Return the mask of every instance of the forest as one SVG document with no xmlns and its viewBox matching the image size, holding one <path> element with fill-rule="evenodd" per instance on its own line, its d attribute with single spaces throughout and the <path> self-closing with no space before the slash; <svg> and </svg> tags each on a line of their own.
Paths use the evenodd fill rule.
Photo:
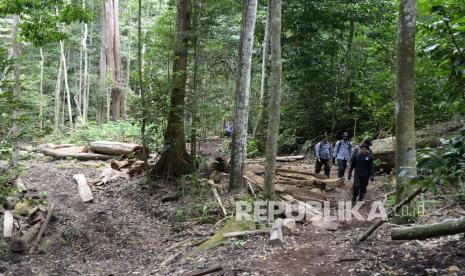
<svg viewBox="0 0 465 276">
<path fill-rule="evenodd" d="M 465 6 L 462 0 L 203 0 L 0 0 L 0 231 L 0 275 L 465 275 Z"/>
</svg>

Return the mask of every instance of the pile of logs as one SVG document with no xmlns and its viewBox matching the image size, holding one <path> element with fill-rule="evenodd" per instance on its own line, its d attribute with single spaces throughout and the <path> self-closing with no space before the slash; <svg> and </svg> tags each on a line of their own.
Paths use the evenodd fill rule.
<svg viewBox="0 0 465 276">
<path fill-rule="evenodd" d="M 155 156 L 150 154 L 148 149 L 144 150 L 141 145 L 130 143 L 107 141 L 97 141 L 89 143 L 89 146 L 76 146 L 71 144 L 57 145 L 47 145 L 42 149 L 42 153 L 55 159 L 62 159 L 71 158 L 83 161 L 94 160 L 111 161 L 111 168 L 118 171 L 122 171 L 126 173 L 131 177 L 139 174 L 144 171 L 144 154 L 149 154 L 148 159 L 149 168 L 153 167 L 156 161 Z"/>
<path fill-rule="evenodd" d="M 298 200 L 303 201 L 319 201 L 321 202 L 326 200 L 325 192 L 330 191 L 338 187 L 344 187 L 344 181 L 342 178 L 334 179 L 329 179 L 323 175 L 283 166 L 278 166 L 276 170 L 275 189 L 278 194 L 283 195 L 289 195 Z M 259 189 L 264 190 L 264 166 L 257 164 L 248 164 L 245 177 L 247 181 L 257 186 Z"/>
</svg>

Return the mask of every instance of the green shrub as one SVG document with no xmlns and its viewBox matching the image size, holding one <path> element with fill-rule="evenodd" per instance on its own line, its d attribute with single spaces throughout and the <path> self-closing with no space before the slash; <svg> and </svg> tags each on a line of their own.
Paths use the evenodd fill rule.
<svg viewBox="0 0 465 276">
<path fill-rule="evenodd" d="M 457 195 L 458 199 L 465 199 L 465 184 L 463 181 L 465 178 L 465 127 L 460 130 L 459 135 L 448 140 L 441 139 L 441 144 L 437 149 L 427 148 L 420 151 L 418 155 L 418 175 L 415 181 L 421 183 L 435 191 L 441 186 L 445 187 L 449 186 L 457 190 Z"/>
</svg>

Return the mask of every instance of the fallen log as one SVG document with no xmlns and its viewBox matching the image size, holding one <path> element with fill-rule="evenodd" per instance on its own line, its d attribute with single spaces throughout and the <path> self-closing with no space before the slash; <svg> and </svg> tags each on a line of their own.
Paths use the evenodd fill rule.
<svg viewBox="0 0 465 276">
<path fill-rule="evenodd" d="M 44 149 L 42 153 L 46 156 L 52 157 L 55 159 L 61 159 L 72 158 L 83 161 L 92 160 L 109 160 L 114 158 L 114 156 L 94 153 L 89 153 L 83 152 L 84 148 L 85 147 L 67 147 L 69 148 L 51 149 Z"/>
<path fill-rule="evenodd" d="M 456 220 L 451 220 L 440 223 L 433 224 L 427 225 L 422 225 L 410 227 L 396 228 L 391 229 L 391 240 L 414 240 L 416 239 L 421 240 L 436 237 L 448 235 L 453 235 L 463 233 L 465 233 L 465 219 L 460 219 Z"/>
<path fill-rule="evenodd" d="M 241 231 L 231 232 L 225 233 L 223 234 L 223 238 L 237 237 L 242 236 L 250 235 L 268 233 L 275 229 L 273 228 L 266 228 L 264 229 L 253 230 Z"/>
<path fill-rule="evenodd" d="M 378 220 L 375 224 L 373 224 L 370 228 L 357 238 L 356 242 L 362 242 L 366 240 L 373 232 L 386 222 L 389 218 L 393 217 L 402 206 L 406 205 L 418 195 L 424 192 L 428 189 L 421 187 L 415 190 L 411 195 L 405 198 L 400 202 L 392 208 L 392 210 L 388 212 L 387 216 L 387 220 L 383 219 Z"/>
<path fill-rule="evenodd" d="M 305 155 L 297 155 L 293 156 L 277 156 L 276 159 L 277 162 L 290 162 L 300 160 L 305 158 Z M 265 160 L 265 158 L 258 158 L 256 159 L 251 159 L 246 161 L 251 163 L 255 162 L 264 162 Z"/>
<path fill-rule="evenodd" d="M 278 167 L 276 170 L 277 173 L 283 173 L 298 174 L 302 175 L 311 176 L 318 179 L 326 179 L 328 178 L 324 175 L 316 173 L 304 171 L 287 168 Z"/>
<path fill-rule="evenodd" d="M 34 243 L 31 247 L 29 253 L 32 254 L 40 243 L 40 241 L 45 230 L 50 220 L 54 206 L 52 203 L 48 208 L 47 215 L 44 222 L 42 224 L 40 230 Z"/>
<path fill-rule="evenodd" d="M 113 160 L 111 163 L 111 168 L 119 171 L 120 170 L 127 167 L 131 166 L 135 161 L 133 160 L 125 160 L 121 161 L 117 160 Z"/>
<path fill-rule="evenodd" d="M 3 237 L 6 238 L 11 238 L 13 233 L 13 229 L 14 221 L 13 213 L 10 211 L 5 211 L 4 213 L 3 232 Z"/>
<path fill-rule="evenodd" d="M 283 224 L 283 219 L 279 218 L 275 220 L 272 227 L 273 229 L 270 233 L 269 244 L 273 246 L 278 246 L 283 244 L 283 234 L 282 230 Z"/>
<path fill-rule="evenodd" d="M 276 182 L 277 184 L 286 185 L 303 186 L 307 188 L 318 188 L 322 190 L 324 190 L 326 185 L 325 183 L 316 181 L 314 180 L 303 180 L 285 179 L 280 179 Z"/>
<path fill-rule="evenodd" d="M 199 276 L 208 274 L 221 271 L 224 269 L 220 266 L 215 266 L 213 267 L 212 267 L 201 269 L 196 270 L 181 274 L 179 275 L 182 276 Z"/>
<path fill-rule="evenodd" d="M 460 120 L 454 120 L 446 122 L 433 125 L 416 131 L 416 148 L 422 148 L 429 145 L 434 147 L 438 145 L 441 138 L 448 138 L 458 133 L 458 130 L 464 126 L 464 122 Z M 374 158 L 381 161 L 381 168 L 386 171 L 390 171 L 395 165 L 395 137 L 387 137 L 389 138 L 380 139 L 372 141 L 372 145 L 371 148 Z"/>
<path fill-rule="evenodd" d="M 92 192 L 90 188 L 87 183 L 87 181 L 84 175 L 82 174 L 75 174 L 73 177 L 76 181 L 78 185 L 78 188 L 79 194 L 81 198 L 84 203 L 91 202 L 93 202 L 93 197 Z"/>
<path fill-rule="evenodd" d="M 97 153 L 116 156 L 125 155 L 135 152 L 139 149 L 142 149 L 142 146 L 137 144 L 131 143 L 126 143 L 110 141 L 95 141 L 90 143 L 90 150 L 95 153 Z"/>
<path fill-rule="evenodd" d="M 313 192 L 309 190 L 302 188 L 296 187 L 291 185 L 287 185 L 275 184 L 275 189 L 277 192 L 284 193 L 288 194 L 299 200 L 304 201 L 324 201 L 326 200 L 326 196 L 324 194 L 320 193 Z"/>
</svg>

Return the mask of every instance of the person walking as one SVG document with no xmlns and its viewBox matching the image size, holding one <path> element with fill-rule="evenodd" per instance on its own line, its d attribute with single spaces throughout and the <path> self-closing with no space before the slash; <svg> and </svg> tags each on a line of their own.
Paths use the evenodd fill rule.
<svg viewBox="0 0 465 276">
<path fill-rule="evenodd" d="M 358 200 L 359 201 L 363 201 L 368 186 L 369 180 L 374 181 L 374 174 L 373 157 L 369 153 L 369 146 L 366 144 L 361 144 L 358 149 L 358 152 L 351 162 L 348 177 L 349 181 L 352 177 L 352 173 L 355 169 L 353 184 L 353 188 L 352 203 L 354 203 Z"/>
<path fill-rule="evenodd" d="M 347 132 L 343 132 L 342 139 L 337 142 L 335 146 L 333 156 L 337 163 L 338 169 L 338 178 L 340 178 L 344 177 L 347 166 L 348 160 L 349 160 L 352 153 L 353 147 L 352 143 L 348 140 L 349 137 Z"/>
<path fill-rule="evenodd" d="M 324 174 L 329 178 L 331 166 L 330 160 L 331 156 L 331 145 L 328 140 L 328 136 L 324 134 L 322 141 L 315 145 L 315 150 L 314 148 L 316 160 L 315 173 L 320 173 L 322 167 L 324 166 Z"/>
</svg>

